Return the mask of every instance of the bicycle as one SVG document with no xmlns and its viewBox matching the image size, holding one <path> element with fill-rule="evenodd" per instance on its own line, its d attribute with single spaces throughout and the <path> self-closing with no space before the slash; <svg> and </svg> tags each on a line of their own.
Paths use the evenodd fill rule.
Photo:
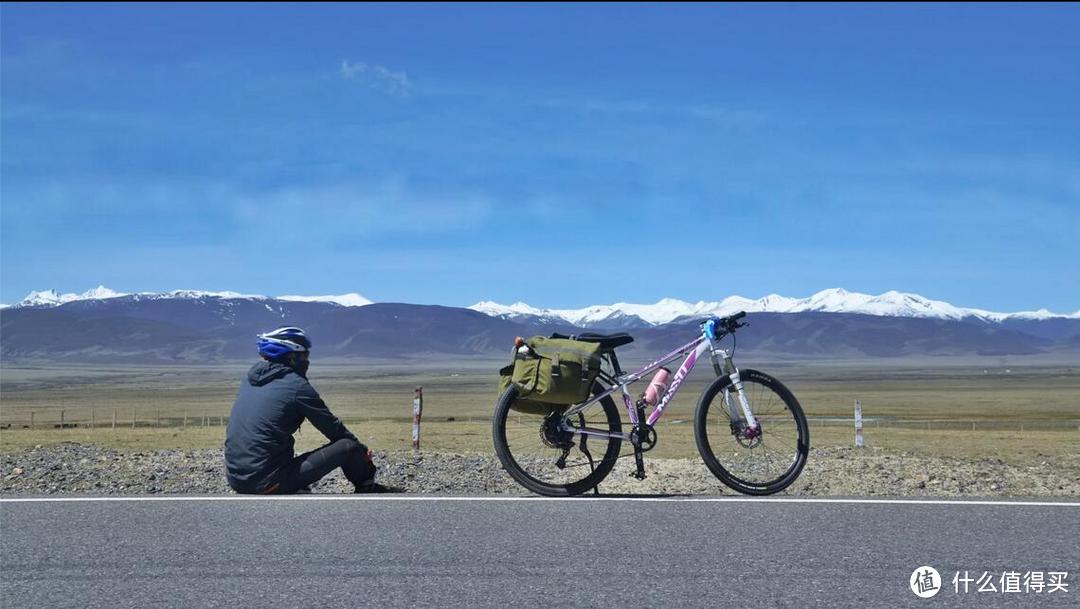
<svg viewBox="0 0 1080 609">
<path fill-rule="evenodd" d="M 614 349 L 634 341 L 628 334 L 582 334 L 574 337 L 554 336 L 599 343 L 606 368 L 601 370 L 586 401 L 542 414 L 526 414 L 511 410 L 519 390 L 513 384 L 497 399 L 492 430 L 497 457 L 513 479 L 532 492 L 549 496 L 571 496 L 598 489 L 599 483 L 613 470 L 624 442 L 632 444 L 636 468 L 633 477 L 645 479 L 643 454 L 657 445 L 656 424 L 699 359 L 709 353 L 717 377 L 702 392 L 693 417 L 696 447 L 707 468 L 725 485 L 745 495 L 767 495 L 779 492 L 794 482 L 805 466 L 809 450 L 809 429 L 802 409 L 794 395 L 779 380 L 754 369 L 738 370 L 733 363 L 734 344 L 730 352 L 720 346 L 721 339 L 750 324 L 738 322 L 747 314 L 741 312 L 731 316 L 703 320 L 699 337 L 633 373 L 623 372 Z M 647 414 L 645 398 L 633 401 L 628 387 L 682 356 L 686 357 L 665 391 Z M 625 433 L 612 395 L 620 391 L 632 429 Z M 601 456 L 598 464 L 593 456 L 594 449 Z"/>
</svg>

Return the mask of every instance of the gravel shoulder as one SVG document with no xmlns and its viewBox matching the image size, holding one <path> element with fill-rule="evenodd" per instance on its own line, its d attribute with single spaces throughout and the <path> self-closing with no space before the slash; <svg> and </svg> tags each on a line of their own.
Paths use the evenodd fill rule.
<svg viewBox="0 0 1080 609">
<path fill-rule="evenodd" d="M 972 460 L 929 457 L 879 449 L 814 448 L 803 474 L 784 494 L 802 496 L 889 496 L 988 497 L 1029 496 L 1080 497 L 1080 455 L 1070 455 L 1022 464 L 993 459 Z M 128 452 L 86 444 L 66 443 L 6 454 L 0 457 L 0 496 L 55 495 L 232 494 L 224 479 L 221 450 L 171 450 Z M 411 493 L 448 494 L 527 494 L 503 470 L 493 455 L 398 451 L 376 454 L 379 481 L 401 487 Z M 692 459 L 646 459 L 648 478 L 641 482 L 630 477 L 633 459 L 621 459 L 615 470 L 600 487 L 602 493 L 698 495 L 736 494 L 716 480 L 700 461 Z M 337 471 L 313 487 L 315 493 L 344 493 L 352 488 Z"/>
</svg>

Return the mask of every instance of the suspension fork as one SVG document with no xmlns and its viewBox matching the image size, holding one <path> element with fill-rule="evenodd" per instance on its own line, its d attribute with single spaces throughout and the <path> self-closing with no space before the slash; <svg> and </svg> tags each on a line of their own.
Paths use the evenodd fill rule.
<svg viewBox="0 0 1080 609">
<path fill-rule="evenodd" d="M 732 407 L 729 396 L 729 389 L 725 387 L 723 398 L 732 418 L 732 422 L 738 428 L 754 430 L 758 429 L 758 423 L 753 413 L 742 382 L 740 373 L 734 364 L 731 356 L 726 350 L 715 348 L 711 352 L 714 370 L 718 376 L 726 376 L 732 381 L 729 387 L 733 388 L 740 408 L 738 410 Z"/>
</svg>

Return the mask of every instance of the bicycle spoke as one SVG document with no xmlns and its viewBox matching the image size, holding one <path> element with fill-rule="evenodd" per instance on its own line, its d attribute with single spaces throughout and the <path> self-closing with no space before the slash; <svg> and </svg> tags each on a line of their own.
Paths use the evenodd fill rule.
<svg viewBox="0 0 1080 609">
<path fill-rule="evenodd" d="M 765 489 L 789 477 L 791 473 L 802 467 L 800 452 L 804 452 L 799 420 L 783 398 L 770 386 L 757 380 L 760 374 L 756 378 L 750 375 L 743 377 L 744 391 L 760 430 L 760 435 L 748 439 L 746 430 L 733 435 L 731 425 L 731 411 L 735 409 L 738 419 L 742 418 L 741 406 L 737 407 L 737 396 L 731 396 L 731 404 L 726 403 L 722 390 L 716 393 L 699 417 L 704 417 L 696 432 L 703 435 L 698 444 L 711 455 L 706 461 L 717 476 L 734 488 L 747 492 Z"/>
<path fill-rule="evenodd" d="M 543 494 L 566 494 L 569 489 L 574 489 L 571 494 L 582 492 L 604 477 L 614 465 L 622 439 L 603 436 L 585 436 L 573 430 L 586 428 L 606 433 L 620 429 L 618 412 L 612 399 L 608 398 L 572 417 L 566 419 L 556 412 L 546 415 L 514 412 L 505 415 L 499 432 L 499 423 L 495 424 L 497 450 L 502 445 L 504 464 L 507 471 L 526 487 Z M 583 438 L 589 454 L 582 451 Z"/>
</svg>

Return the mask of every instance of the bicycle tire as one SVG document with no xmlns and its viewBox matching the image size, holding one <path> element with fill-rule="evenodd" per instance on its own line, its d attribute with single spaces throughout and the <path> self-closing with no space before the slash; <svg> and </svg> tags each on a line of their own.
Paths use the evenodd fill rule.
<svg viewBox="0 0 1080 609">
<path fill-rule="evenodd" d="M 810 441 L 808 424 L 800 404 L 790 390 L 775 378 L 756 370 L 747 369 L 739 372 L 755 415 L 759 420 L 763 434 L 759 443 L 753 447 L 745 446 L 745 439 L 736 438 L 722 399 L 717 402 L 716 397 L 732 383 L 729 377 L 721 376 L 714 380 L 701 395 L 695 414 L 695 439 L 699 453 L 709 470 L 728 487 L 747 495 L 770 495 L 783 490 L 795 481 L 801 473 L 807 461 Z M 736 469 L 731 450 L 738 449 L 750 459 L 753 467 L 769 466 L 775 463 L 768 451 L 770 442 L 784 450 L 783 458 L 790 456 L 791 460 L 779 475 L 768 474 L 760 480 L 750 480 L 746 473 L 747 467 Z M 794 437 L 781 440 L 778 430 L 783 431 L 788 424 L 795 432 Z M 714 410 L 715 421 L 709 426 L 710 410 L 719 407 L 719 417 Z M 716 452 L 722 447 L 722 459 Z M 761 451 L 751 454 L 758 447 Z"/>
<path fill-rule="evenodd" d="M 511 407 L 518 396 L 518 389 L 512 385 L 500 397 L 496 404 L 492 426 L 493 440 L 496 453 L 504 468 L 514 480 L 530 491 L 544 496 L 573 496 L 582 494 L 596 487 L 614 468 L 621 448 L 621 438 L 606 438 L 606 447 L 598 463 L 589 463 L 589 469 L 585 471 L 584 462 L 572 466 L 582 468 L 562 475 L 558 472 L 565 472 L 571 467 L 559 468 L 553 464 L 556 456 L 562 453 L 562 449 L 543 445 L 542 425 L 547 418 L 542 415 L 533 415 L 514 412 Z M 531 423 L 535 423 L 532 433 L 539 441 L 539 449 L 528 452 L 512 447 L 508 439 L 507 423 L 511 415 L 525 422 L 515 422 L 515 427 L 521 427 L 527 434 Z M 606 430 L 616 433 L 622 432 L 618 409 L 609 395 L 599 401 L 604 418 L 594 417 L 589 426 L 606 425 Z M 548 470 L 552 478 L 564 478 L 561 480 L 544 480 L 538 474 L 540 470 Z M 573 446 L 581 453 L 580 438 L 579 434 Z M 569 479 L 576 477 L 575 471 L 589 472 L 579 479 Z M 543 467 L 549 458 L 556 471 Z M 596 437 L 590 437 L 585 445 L 588 451 L 588 443 L 597 444 Z M 597 383 L 594 393 L 602 390 Z"/>
</svg>

